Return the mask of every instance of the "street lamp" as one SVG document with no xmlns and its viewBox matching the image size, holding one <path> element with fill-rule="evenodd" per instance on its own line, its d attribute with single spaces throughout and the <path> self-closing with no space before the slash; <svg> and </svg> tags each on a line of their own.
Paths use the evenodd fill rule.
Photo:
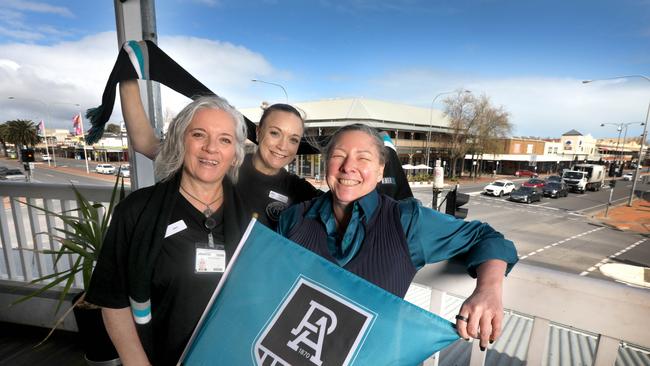
<svg viewBox="0 0 650 366">
<path fill-rule="evenodd" d="M 650 114 L 650 102 L 649 102 L 644 124 L 643 123 L 644 128 L 642 133 L 639 153 L 639 160 L 637 164 L 633 178 L 633 183 L 627 205 L 630 206 L 632 205 L 638 175 L 639 175 L 643 152 L 645 141 L 647 137 L 646 132 L 647 134 L 648 117 Z M 636 74 L 637 75 L 620 76 L 609 78 L 603 79 L 585 80 L 581 82 L 584 84 L 590 83 L 594 81 L 607 80 L 621 79 L 630 78 L 640 78 L 644 79 L 650 83 L 650 78 L 644 75 Z"/>
<path fill-rule="evenodd" d="M 443 92 L 436 95 L 432 100 L 430 109 L 429 128 L 427 138 L 426 151 L 427 149 L 426 160 L 426 165 L 429 166 L 430 158 L 430 147 L 432 124 L 432 119 L 433 107 L 437 98 L 443 95 L 455 93 L 457 91 L 446 91 L 448 92 Z M 463 93 L 471 93 L 471 91 L 469 90 L 463 90 Z"/>
<path fill-rule="evenodd" d="M 288 95 L 286 90 L 281 84 L 270 82 L 265 81 L 257 79 L 253 79 L 250 81 L 255 82 L 257 82 L 271 85 L 276 86 L 282 89 L 283 93 L 284 91 L 285 99 L 286 103 L 288 104 Z"/>
<path fill-rule="evenodd" d="M 645 123 L 643 122 L 631 122 L 627 123 L 601 123 L 601 127 L 608 125 L 612 125 L 616 126 L 619 133 L 618 135 L 616 151 L 620 154 L 619 155 L 621 165 L 622 167 L 625 163 L 624 153 L 625 149 L 627 132 L 630 125 L 638 124 L 644 127 Z M 625 130 L 623 140 L 620 151 L 619 150 L 620 136 L 622 130 Z"/>
</svg>

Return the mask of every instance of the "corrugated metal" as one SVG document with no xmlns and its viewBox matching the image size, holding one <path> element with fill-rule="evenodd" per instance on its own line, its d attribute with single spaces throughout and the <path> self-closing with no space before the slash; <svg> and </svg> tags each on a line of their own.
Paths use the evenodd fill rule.
<svg viewBox="0 0 650 366">
<path fill-rule="evenodd" d="M 598 337 L 596 335 L 583 332 L 560 325 L 552 324 L 549 328 L 549 337 L 547 351 L 547 366 L 573 366 L 592 365 L 594 360 Z M 499 339 L 487 349 L 485 366 L 517 366 L 524 365 L 533 323 L 533 319 L 527 316 L 506 311 L 504 317 L 502 333 Z M 471 348 L 471 343 L 463 340 L 459 340 L 443 350 L 440 354 L 439 366 L 464 366 L 469 364 Z M 650 366 L 650 351 L 624 344 L 619 349 L 616 366 Z M 404 299 L 424 308 L 428 308 L 430 297 L 430 291 L 428 287 L 414 283 Z M 440 316 L 450 321 L 454 321 L 454 317 L 459 311 L 464 299 L 446 294 L 443 298 L 443 307 Z"/>
</svg>

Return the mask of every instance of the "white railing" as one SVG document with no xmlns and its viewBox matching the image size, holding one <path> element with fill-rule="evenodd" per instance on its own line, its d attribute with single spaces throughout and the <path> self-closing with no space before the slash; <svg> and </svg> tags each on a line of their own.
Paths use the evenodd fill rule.
<svg viewBox="0 0 650 366">
<path fill-rule="evenodd" d="M 2 200 L 2 208 L 0 212 L 0 279 L 27 282 L 45 275 L 68 268 L 75 258 L 71 255 L 55 264 L 53 255 L 42 254 L 43 249 L 58 249 L 60 244 L 55 242 L 48 236 L 41 233 L 56 233 L 55 228 L 63 228 L 63 223 L 58 219 L 23 203 L 27 202 L 31 205 L 44 208 L 58 213 L 76 208 L 76 198 L 70 184 L 41 184 L 10 182 L 0 182 L 0 196 Z M 112 187 L 81 185 L 75 185 L 79 192 L 90 201 L 104 203 L 110 200 Z M 81 287 L 81 279 L 77 278 L 74 287 Z M 68 213 L 75 216 L 76 212 Z"/>
<path fill-rule="evenodd" d="M 550 324 L 558 325 L 598 335 L 598 342 L 594 357 L 594 366 L 614 365 L 621 341 L 650 349 L 650 291 L 603 280 L 585 277 L 519 263 L 504 282 L 504 308 L 533 318 L 532 332 L 528 342 L 526 358 L 527 365 L 547 365 Z M 0 182 L 0 195 L 4 202 L 0 215 L 0 279 L 13 284 L 25 284 L 35 277 L 50 273 L 53 268 L 51 258 L 32 250 L 54 247 L 59 244 L 50 242 L 46 236 L 33 236 L 38 232 L 51 230 L 61 224 L 18 202 L 14 198 L 56 210 L 74 208 L 75 198 L 70 185 L 50 184 L 8 183 Z M 440 314 L 449 313 L 449 303 L 444 300 L 447 295 L 463 298 L 471 294 L 475 283 L 460 266 L 446 263 L 426 267 L 417 274 L 414 282 L 426 286 L 430 311 Z M 52 324 L 43 320 L 36 322 L 33 318 L 36 313 L 45 313 L 46 307 L 56 302 L 48 298 L 35 313 L 4 313 L 0 308 L 0 320 L 13 320 L 41 325 Z M 110 199 L 111 187 L 83 186 L 77 188 L 91 201 L 106 202 Z M 486 353 L 479 350 L 478 342 L 472 342 L 470 365 L 483 365 Z M 437 359 L 430 359 L 426 364 L 437 365 Z M 69 325 L 65 329 L 74 329 L 75 325 Z"/>
<path fill-rule="evenodd" d="M 504 281 L 504 307 L 509 310 L 532 317 L 533 327 L 526 356 L 526 365 L 547 365 L 549 336 L 551 323 L 563 325 L 578 330 L 599 335 L 593 365 L 598 366 L 614 366 L 621 342 L 629 343 L 645 348 L 650 348 L 650 291 L 604 280 L 591 278 L 519 263 Z M 415 282 L 431 289 L 429 309 L 433 312 L 441 314 L 445 312 L 443 299 L 446 294 L 466 298 L 472 293 L 476 281 L 469 277 L 461 266 L 444 263 L 427 266 L 416 275 Z M 470 365 L 484 365 L 486 352 L 481 352 L 476 341 L 472 345 Z M 434 358 L 426 363 L 430 365 L 438 364 Z"/>
</svg>

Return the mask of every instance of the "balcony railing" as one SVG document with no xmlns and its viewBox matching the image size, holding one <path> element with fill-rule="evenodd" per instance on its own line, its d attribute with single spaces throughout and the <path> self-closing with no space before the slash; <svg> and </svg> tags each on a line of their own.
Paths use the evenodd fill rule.
<svg viewBox="0 0 650 366">
<path fill-rule="evenodd" d="M 650 291 L 603 280 L 589 278 L 519 263 L 504 282 L 504 305 L 508 313 L 532 323 L 525 332 L 504 334 L 504 339 L 497 341 L 523 343 L 521 361 L 529 365 L 558 364 L 549 360 L 558 354 L 574 350 L 558 348 L 552 336 L 554 330 L 570 331 L 587 336 L 595 350 L 586 352 L 595 366 L 615 365 L 623 349 L 650 348 Z M 0 190 L 4 206 L 0 213 L 0 283 L 0 313 L 0 321 L 11 321 L 35 325 L 50 326 L 54 316 L 51 309 L 56 300 L 50 295 L 44 295 L 40 302 L 30 301 L 19 307 L 7 310 L 6 303 L 17 297 L 17 293 L 2 293 L 7 284 L 24 286 L 33 278 L 50 273 L 54 268 L 52 258 L 33 250 L 57 247 L 45 236 L 35 234 L 42 231 L 52 232 L 59 223 L 20 203 L 16 199 L 55 210 L 75 208 L 75 197 L 69 185 L 49 184 L 9 183 L 0 182 Z M 456 314 L 462 300 L 471 294 L 476 282 L 464 273 L 464 269 L 452 264 L 445 263 L 428 266 L 419 272 L 407 296 L 408 300 L 449 318 Z M 103 202 L 109 201 L 111 187 L 76 186 L 90 201 Z M 469 350 L 469 366 L 486 364 L 486 353 L 479 350 L 478 341 L 466 345 Z M 650 365 L 650 357 L 645 351 L 638 351 L 640 362 L 635 364 Z M 436 366 L 441 358 L 433 357 L 424 364 Z M 74 330 L 76 326 L 73 322 L 64 323 L 64 328 Z M 496 347 L 491 352 L 515 352 L 511 350 L 496 351 Z M 444 354 L 443 350 L 442 363 L 447 364 Z M 70 265 L 66 260 L 61 266 Z"/>
</svg>

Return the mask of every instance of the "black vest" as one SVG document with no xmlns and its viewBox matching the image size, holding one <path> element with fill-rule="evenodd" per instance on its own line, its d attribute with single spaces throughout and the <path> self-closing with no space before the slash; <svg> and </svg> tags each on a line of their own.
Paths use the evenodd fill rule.
<svg viewBox="0 0 650 366">
<path fill-rule="evenodd" d="M 379 195 L 379 204 L 370 220 L 361 222 L 365 232 L 364 240 L 357 254 L 343 268 L 396 295 L 403 298 L 417 270 L 412 263 L 406 239 L 400 220 L 399 204 L 387 196 Z M 289 239 L 314 252 L 334 263 L 338 263 L 330 253 L 327 244 L 327 233 L 325 225 L 317 219 L 305 218 L 304 215 L 312 205 L 312 201 L 303 203 L 303 214 L 301 220 L 295 224 L 288 234 Z"/>
</svg>

